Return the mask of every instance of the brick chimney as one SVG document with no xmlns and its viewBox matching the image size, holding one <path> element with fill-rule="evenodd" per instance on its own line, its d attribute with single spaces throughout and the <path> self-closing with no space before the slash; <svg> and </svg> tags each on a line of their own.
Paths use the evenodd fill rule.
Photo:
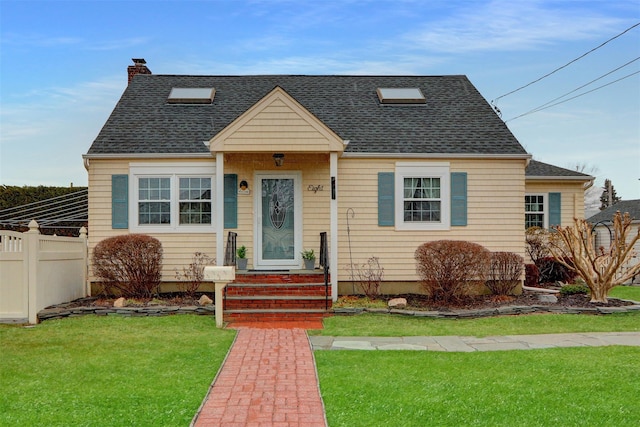
<svg viewBox="0 0 640 427">
<path fill-rule="evenodd" d="M 149 75 L 153 73 L 147 68 L 145 59 L 141 58 L 131 58 L 135 65 L 128 66 L 127 70 L 128 74 L 128 85 L 132 81 L 133 77 L 138 74 L 147 74 Z"/>
</svg>

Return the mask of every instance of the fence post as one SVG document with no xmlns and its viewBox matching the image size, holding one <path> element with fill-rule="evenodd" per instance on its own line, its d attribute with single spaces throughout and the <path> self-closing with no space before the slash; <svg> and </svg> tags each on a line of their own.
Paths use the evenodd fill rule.
<svg viewBox="0 0 640 427">
<path fill-rule="evenodd" d="M 29 323 L 33 324 L 37 323 L 37 300 L 38 288 L 37 275 L 39 260 L 39 237 L 40 233 L 38 224 L 35 220 L 31 220 L 28 225 L 29 226 L 29 230 L 23 234 L 25 235 L 26 243 L 23 247 L 26 251 L 25 256 L 25 261 L 28 265 L 27 283 L 28 291 L 28 319 Z"/>
<path fill-rule="evenodd" d="M 88 256 L 87 230 L 84 226 L 79 229 L 79 238 L 83 240 L 83 257 L 84 263 L 83 282 L 85 285 L 85 296 L 91 296 L 91 284 L 90 286 L 88 271 L 89 268 L 88 261 L 89 263 Z"/>
</svg>

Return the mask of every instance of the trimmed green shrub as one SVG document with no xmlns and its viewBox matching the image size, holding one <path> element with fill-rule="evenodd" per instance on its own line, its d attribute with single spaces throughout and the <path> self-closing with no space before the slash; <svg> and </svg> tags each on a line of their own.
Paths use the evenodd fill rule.
<svg viewBox="0 0 640 427">
<path fill-rule="evenodd" d="M 459 301 L 467 293 L 473 281 L 485 282 L 489 271 L 491 254 L 489 250 L 476 243 L 464 241 L 440 240 L 422 244 L 415 252 L 416 268 L 423 288 L 430 296 L 433 301 L 437 303 L 447 304 Z"/>
<path fill-rule="evenodd" d="M 589 292 L 589 287 L 583 284 L 575 284 L 573 285 L 566 285 L 561 287 L 560 290 L 560 294 L 563 295 L 573 295 L 580 294 L 587 295 Z"/>
<path fill-rule="evenodd" d="M 95 247 L 92 258 L 93 273 L 101 279 L 105 293 L 112 295 L 117 291 L 120 295 L 126 298 L 148 298 L 158 294 L 161 277 L 163 249 L 159 240 L 150 236 L 141 234 L 130 234 L 112 237 L 102 240 Z"/>
</svg>

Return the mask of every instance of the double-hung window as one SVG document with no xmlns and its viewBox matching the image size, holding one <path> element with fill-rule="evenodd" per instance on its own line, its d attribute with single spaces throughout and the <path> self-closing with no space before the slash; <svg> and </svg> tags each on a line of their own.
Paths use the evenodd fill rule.
<svg viewBox="0 0 640 427">
<path fill-rule="evenodd" d="M 448 163 L 441 162 L 437 163 L 396 163 L 395 185 L 396 189 L 395 194 L 403 196 L 396 199 L 396 210 L 395 217 L 399 220 L 396 225 L 397 229 L 414 230 L 429 230 L 448 229 L 450 225 L 450 176 Z"/>
<path fill-rule="evenodd" d="M 404 222 L 440 222 L 441 218 L 442 203 L 441 196 L 441 179 L 438 177 L 404 177 L 404 196 L 403 200 Z"/>
<path fill-rule="evenodd" d="M 179 177 L 179 221 L 180 225 L 191 224 L 212 224 L 212 211 L 211 188 L 212 181 L 210 177 Z"/>
<path fill-rule="evenodd" d="M 546 206 L 544 194 L 529 194 L 525 196 L 525 229 L 533 227 L 547 228 L 546 215 Z"/>
<path fill-rule="evenodd" d="M 215 171 L 215 166 L 211 164 L 177 165 L 141 164 L 131 164 L 131 177 L 129 181 L 129 191 L 130 203 L 129 222 L 131 231 L 144 232 L 197 232 L 214 231 L 215 223 L 215 213 L 213 207 L 213 194 Z"/>
<path fill-rule="evenodd" d="M 525 194 L 525 229 L 531 227 L 552 228 L 561 224 L 562 218 L 562 194 L 558 192 L 550 192 L 539 194 Z"/>
<path fill-rule="evenodd" d="M 170 224 L 171 220 L 171 198 L 170 177 L 140 177 L 138 183 L 138 225 Z"/>
</svg>

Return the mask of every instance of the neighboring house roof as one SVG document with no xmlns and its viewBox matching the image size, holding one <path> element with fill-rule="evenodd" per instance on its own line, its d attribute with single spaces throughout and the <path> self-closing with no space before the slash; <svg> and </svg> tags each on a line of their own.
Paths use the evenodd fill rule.
<svg viewBox="0 0 640 427">
<path fill-rule="evenodd" d="M 275 88 L 280 87 L 345 141 L 350 141 L 344 153 L 399 154 L 450 154 L 464 156 L 509 156 L 528 158 L 528 154 L 487 102 L 465 76 L 308 76 L 302 75 L 212 76 L 142 75 L 134 76 L 85 157 L 97 157 L 124 154 L 142 155 L 149 154 L 206 154 L 210 150 L 202 143 L 211 139 Z M 420 88 L 426 99 L 426 103 L 406 105 L 382 105 L 376 93 L 376 88 Z M 188 105 L 167 103 L 167 98 L 172 88 L 216 88 L 213 104 Z"/>
<path fill-rule="evenodd" d="M 527 179 L 560 179 L 579 180 L 584 181 L 593 179 L 593 177 L 587 174 L 568 169 L 563 168 L 538 161 L 534 160 L 531 160 L 525 171 L 525 175 Z"/>
<path fill-rule="evenodd" d="M 603 210 L 587 219 L 590 223 L 594 224 L 601 221 L 612 221 L 613 216 L 618 210 L 622 213 L 628 212 L 632 218 L 636 221 L 640 221 L 640 198 L 635 200 L 625 200 L 619 201 L 613 205 Z"/>
</svg>

